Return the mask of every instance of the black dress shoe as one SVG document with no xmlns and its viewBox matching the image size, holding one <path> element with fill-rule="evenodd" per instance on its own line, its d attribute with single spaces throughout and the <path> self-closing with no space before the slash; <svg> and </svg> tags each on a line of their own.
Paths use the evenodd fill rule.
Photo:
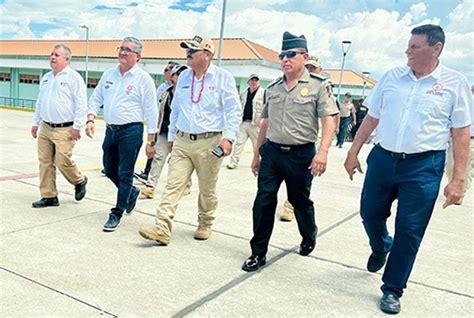
<svg viewBox="0 0 474 318">
<path fill-rule="evenodd" d="M 116 215 L 112 213 L 110 213 L 107 221 L 104 225 L 103 227 L 103 231 L 108 232 L 112 232 L 116 230 L 120 224 L 121 217 Z"/>
<path fill-rule="evenodd" d="M 32 203 L 32 207 L 35 208 L 42 208 L 52 206 L 59 206 L 59 202 L 57 197 L 52 197 L 54 198 L 42 198 L 38 201 Z"/>
<path fill-rule="evenodd" d="M 264 256 L 259 256 L 251 255 L 243 264 L 241 269 L 247 272 L 251 272 L 255 271 L 259 269 L 259 267 L 264 266 L 266 263 L 266 257 Z"/>
<path fill-rule="evenodd" d="M 393 294 L 384 294 L 380 302 L 380 308 L 382 312 L 389 314 L 397 314 L 401 311 L 401 307 L 399 297 Z"/>
<path fill-rule="evenodd" d="M 88 180 L 89 179 L 85 176 L 84 175 L 84 180 L 80 183 L 76 185 L 75 186 L 75 200 L 79 201 L 83 199 L 85 197 L 86 193 L 86 187 Z"/>
<path fill-rule="evenodd" d="M 383 267 L 386 261 L 387 253 L 379 254 L 378 255 L 373 253 L 372 253 L 368 259 L 367 268 L 368 271 L 374 273 L 376 272 Z"/>
<path fill-rule="evenodd" d="M 141 188 L 136 187 L 132 187 L 132 192 L 130 196 L 129 203 L 129 207 L 126 209 L 125 214 L 130 215 L 132 214 L 136 206 L 137 201 L 140 196 L 141 192 Z"/>
<path fill-rule="evenodd" d="M 316 242 L 314 239 L 313 241 L 307 242 L 303 241 L 300 245 L 299 254 L 302 256 L 307 256 L 314 250 L 316 243 Z"/>
<path fill-rule="evenodd" d="M 134 177 L 144 184 L 148 183 L 147 182 L 148 176 L 147 174 L 142 172 L 143 173 L 134 173 Z"/>
</svg>

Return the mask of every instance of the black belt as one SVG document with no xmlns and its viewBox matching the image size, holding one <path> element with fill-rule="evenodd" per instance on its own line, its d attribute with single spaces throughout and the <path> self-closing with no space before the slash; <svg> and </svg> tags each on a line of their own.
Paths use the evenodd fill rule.
<svg viewBox="0 0 474 318">
<path fill-rule="evenodd" d="M 434 154 L 440 152 L 445 151 L 443 150 L 434 150 L 416 153 L 406 154 L 408 153 L 401 153 L 393 152 L 383 148 L 380 144 L 376 144 L 375 146 L 385 153 L 389 154 L 392 157 L 398 159 L 408 159 L 412 158 L 425 156 Z"/>
<path fill-rule="evenodd" d="M 176 134 L 177 135 L 181 137 L 188 138 L 193 141 L 195 140 L 209 138 L 218 135 L 222 134 L 222 132 L 209 132 L 197 134 L 193 134 L 184 132 L 177 129 Z"/>
<path fill-rule="evenodd" d="M 106 127 L 115 130 L 123 129 L 136 125 L 140 124 L 141 125 L 144 123 L 140 122 L 131 122 L 133 123 L 121 124 L 106 124 Z"/>
<path fill-rule="evenodd" d="M 283 152 L 289 152 L 293 150 L 299 150 L 303 149 L 307 147 L 314 146 L 314 143 L 310 143 L 295 145 L 288 145 L 276 143 L 271 141 L 267 139 L 267 141 L 270 145 Z"/>
<path fill-rule="evenodd" d="M 43 122 L 53 128 L 61 128 L 73 126 L 73 122 L 57 123 L 51 123 L 44 121 Z"/>
</svg>

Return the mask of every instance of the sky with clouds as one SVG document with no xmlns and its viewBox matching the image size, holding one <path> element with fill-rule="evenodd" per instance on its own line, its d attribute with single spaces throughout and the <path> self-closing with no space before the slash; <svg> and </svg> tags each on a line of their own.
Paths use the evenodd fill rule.
<svg viewBox="0 0 474 318">
<path fill-rule="evenodd" d="M 340 68 L 342 58 L 341 40 L 351 40 L 352 45 L 346 60 L 346 67 L 360 72 L 369 70 L 376 79 L 391 67 L 406 64 L 404 52 L 412 28 L 418 25 L 428 23 L 440 24 L 446 32 L 447 42 L 441 59 L 444 64 L 465 74 L 470 82 L 474 82 L 474 0 L 251 0 L 228 0 L 224 37 L 243 37 L 278 51 L 284 31 L 306 35 L 310 52 L 320 57 L 325 68 Z M 5 39 L 84 39 L 85 31 L 77 26 L 85 23 L 90 29 L 90 39 L 118 39 L 131 35 L 144 39 L 192 37 L 195 33 L 202 33 L 212 37 L 219 37 L 222 0 L 80 0 L 61 1 L 55 0 L 0 0 L 0 38 Z"/>
</svg>

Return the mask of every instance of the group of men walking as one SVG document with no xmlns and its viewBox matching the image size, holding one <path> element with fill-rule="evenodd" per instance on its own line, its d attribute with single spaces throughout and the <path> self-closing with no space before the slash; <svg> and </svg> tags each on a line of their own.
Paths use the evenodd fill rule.
<svg viewBox="0 0 474 318">
<path fill-rule="evenodd" d="M 191 174 L 196 171 L 199 189 L 198 208 L 198 226 L 193 237 L 204 241 L 210 237 L 217 207 L 216 183 L 224 156 L 232 155 L 227 168 L 236 169 L 246 141 L 250 138 L 254 149 L 251 170 L 258 178 L 258 189 L 253 206 L 253 236 L 250 241 L 251 254 L 242 265 L 243 271 L 255 271 L 266 264 L 266 256 L 275 218 L 278 191 L 282 182 L 286 183 L 288 203 L 296 220 L 301 237 L 299 254 L 306 257 L 314 250 L 318 233 L 313 202 L 310 197 L 313 177 L 323 175 L 328 165 L 328 154 L 334 133 L 347 130 L 347 123 L 355 122 L 355 114 L 348 95 L 338 108 L 330 83 L 318 73 L 319 61 L 310 59 L 306 37 L 284 32 L 279 57 L 283 74 L 264 89 L 260 87 L 259 76 L 253 73 L 248 79 L 249 87 L 239 98 L 233 74 L 213 64 L 214 42 L 201 34 L 181 43 L 188 66 L 167 64 L 170 80 L 157 96 L 152 77 L 137 65 L 141 58 L 142 46 L 138 38 L 126 37 L 117 49 L 119 65 L 104 72 L 88 103 L 84 84 L 79 74 L 68 67 L 72 52 L 64 45 L 54 46 L 50 61 L 52 71 L 43 77 L 31 131 L 33 137 L 38 137 L 41 200 L 32 204 L 34 208 L 59 205 L 55 183 L 55 166 L 75 188 L 75 200 L 84 199 L 88 179 L 81 174 L 71 157 L 72 150 L 83 126 L 90 138 L 95 133 L 95 111 L 103 105 L 106 131 L 102 147 L 105 174 L 117 188 L 117 199 L 102 230 L 109 232 L 116 230 L 124 214 L 131 214 L 141 193 L 152 199 L 163 166 L 169 155 L 169 166 L 165 189 L 158 207 L 154 226 L 141 228 L 138 233 L 144 238 L 166 246 L 171 242 L 173 219 L 180 201 L 189 189 Z M 366 268 L 373 273 L 385 266 L 380 307 L 385 313 L 399 313 L 400 302 L 437 197 L 444 168 L 448 142 L 452 143 L 453 161 L 449 182 L 444 191 L 446 199 L 443 207 L 461 203 L 466 181 L 471 176 L 466 171 L 469 158 L 470 127 L 473 108 L 472 97 L 465 77 L 441 64 L 439 60 L 445 41 L 444 31 L 437 25 L 423 25 L 412 30 L 406 53 L 408 64 L 391 70 L 384 75 L 363 104 L 369 110 L 347 154 L 344 166 L 351 180 L 356 171 L 363 172 L 357 156 L 366 139 L 377 128 L 375 143 L 367 160 L 368 166 L 362 193 L 360 212 L 372 250 Z M 134 166 L 143 141 L 146 120 L 146 156 L 151 159 L 151 177 L 143 188 L 133 186 Z M 393 202 L 398 199 L 394 237 L 389 235 L 386 224 Z M 338 138 L 338 147 L 345 140 Z"/>
</svg>

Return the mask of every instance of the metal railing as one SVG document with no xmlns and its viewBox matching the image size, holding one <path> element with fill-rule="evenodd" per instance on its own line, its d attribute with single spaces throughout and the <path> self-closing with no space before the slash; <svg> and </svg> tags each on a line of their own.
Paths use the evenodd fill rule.
<svg viewBox="0 0 474 318">
<path fill-rule="evenodd" d="M 25 99 L 6 97 L 4 97 L 0 96 L 0 106 L 4 106 L 8 107 L 26 109 L 30 109 L 34 110 L 35 108 L 36 101 L 35 100 Z"/>
</svg>

